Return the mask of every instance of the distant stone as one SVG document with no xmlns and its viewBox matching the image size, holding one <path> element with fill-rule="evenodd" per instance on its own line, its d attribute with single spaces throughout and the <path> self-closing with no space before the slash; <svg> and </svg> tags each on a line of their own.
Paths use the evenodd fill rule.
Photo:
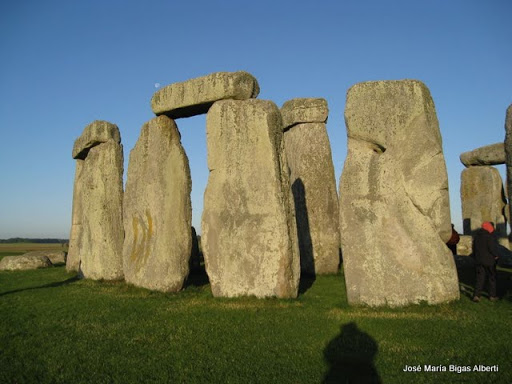
<svg viewBox="0 0 512 384">
<path fill-rule="evenodd" d="M 457 252 L 456 252 L 458 256 L 470 256 L 472 253 L 472 236 L 468 235 L 461 235 L 460 238 L 459 242 L 457 245 Z"/>
<path fill-rule="evenodd" d="M 191 189 L 191 179 L 188 159 L 181 144 L 179 131 L 174 121 L 166 116 L 159 116 L 144 124 L 138 140 L 130 154 L 124 202 L 124 221 L 125 237 L 123 251 L 123 262 L 126 281 L 137 286 L 165 292 L 180 291 L 189 272 L 189 261 L 192 246 L 191 231 L 191 222 L 192 214 L 190 197 Z"/>
<path fill-rule="evenodd" d="M 506 161 L 505 156 L 505 148 L 504 143 L 497 143 L 490 145 L 484 146 L 471 151 L 462 153 L 460 157 L 461 162 L 467 167 L 472 166 L 477 166 L 492 165 L 505 164 Z"/>
<path fill-rule="evenodd" d="M 219 72 L 182 82 L 171 84 L 158 90 L 153 96 L 151 102 L 152 111 L 157 115 L 164 114 L 173 119 L 192 116 L 207 113 L 212 104 L 217 101 L 227 99 L 243 100 L 257 97 L 259 93 L 259 86 L 257 80 L 250 74 L 243 71 L 237 72 Z"/>
<path fill-rule="evenodd" d="M 507 109 L 506 113 L 505 122 L 505 144 L 506 162 L 507 188 L 507 192 L 508 202 L 512 201 L 512 103 Z M 510 212 L 512 205 L 509 203 L 509 217 L 512 217 L 512 212 Z M 512 220 L 510 220 L 511 225 L 512 227 Z"/>
<path fill-rule="evenodd" d="M 40 255 L 22 255 L 20 256 L 5 256 L 0 262 L 0 270 L 8 271 L 21 270 L 28 270 L 51 267 L 52 263 L 48 257 Z"/>
<path fill-rule="evenodd" d="M 442 148 L 442 142 L 433 100 L 428 89 L 423 83 L 413 80 L 358 83 L 348 91 L 345 112 L 348 140 L 348 151 L 340 182 L 340 230 L 348 303 L 374 306 L 400 306 L 423 302 L 434 304 L 459 299 L 459 286 L 453 255 L 446 245 L 451 235 L 451 225 L 447 173 Z"/>
<path fill-rule="evenodd" d="M 328 116 L 328 112 L 327 100 L 320 98 L 297 98 L 288 101 L 283 104 L 281 111 L 283 122 L 283 127 L 285 130 L 293 125 L 301 123 L 326 123 Z"/>
<path fill-rule="evenodd" d="M 66 252 L 62 251 L 46 251 L 42 250 L 44 251 L 32 251 L 24 254 L 23 256 L 45 256 L 49 258 L 53 265 L 66 263 Z"/>
<path fill-rule="evenodd" d="M 300 268 L 293 202 L 288 175 L 288 170 L 284 148 L 281 115 L 276 105 L 269 101 L 252 99 L 244 101 L 226 100 L 215 103 L 209 111 L 207 117 L 207 137 L 209 177 L 204 197 L 201 244 L 213 295 L 227 297 L 244 296 L 293 298 L 298 295 Z"/>
<path fill-rule="evenodd" d="M 284 132 L 284 140 L 288 166 L 290 170 L 290 182 L 295 205 L 296 218 L 301 265 L 301 273 L 309 275 L 326 274 L 333 274 L 338 272 L 340 261 L 339 215 L 338 200 L 334 170 L 330 145 L 325 124 L 321 121 L 327 120 L 327 102 L 323 99 L 295 99 L 285 103 L 281 110 L 282 115 L 294 122 L 292 127 Z M 307 114 L 308 111 L 322 110 L 322 116 L 318 118 L 319 114 Z"/>
<path fill-rule="evenodd" d="M 109 122 L 97 120 L 87 126 L 80 137 L 75 141 L 72 156 L 75 159 L 85 159 L 89 150 L 96 145 L 112 140 L 119 144 L 121 141 L 119 130 L 117 126 Z"/>
</svg>

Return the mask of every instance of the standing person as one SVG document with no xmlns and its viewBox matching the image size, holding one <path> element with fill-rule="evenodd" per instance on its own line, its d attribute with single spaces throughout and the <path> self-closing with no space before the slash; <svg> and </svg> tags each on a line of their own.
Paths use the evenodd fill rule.
<svg viewBox="0 0 512 384">
<path fill-rule="evenodd" d="M 496 268 L 496 262 L 499 256 L 499 248 L 497 238 L 493 235 L 494 229 L 493 223 L 488 222 L 482 222 L 482 228 L 477 230 L 475 233 L 473 241 L 473 256 L 475 260 L 476 276 L 476 281 L 473 299 L 474 302 L 480 302 L 480 295 L 485 283 L 486 277 L 488 278 L 489 292 L 489 299 L 494 302 L 498 299 L 496 295 L 496 277 L 497 273 Z"/>
</svg>

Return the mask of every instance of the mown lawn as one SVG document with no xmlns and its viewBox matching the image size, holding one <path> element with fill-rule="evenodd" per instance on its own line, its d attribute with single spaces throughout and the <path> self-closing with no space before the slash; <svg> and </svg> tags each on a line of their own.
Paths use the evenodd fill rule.
<svg viewBox="0 0 512 384">
<path fill-rule="evenodd" d="M 464 283 L 465 293 L 458 302 L 437 306 L 420 305 L 399 309 L 374 309 L 347 305 L 342 275 L 320 277 L 295 300 L 242 298 L 236 299 L 213 298 L 204 276 L 194 275 L 185 290 L 176 294 L 164 294 L 136 288 L 121 282 L 101 282 L 78 280 L 63 267 L 22 272 L 0 272 L 0 383 L 332 383 L 512 383 L 512 350 L 511 341 L 512 297 L 510 289 L 511 271 L 502 271 L 500 275 L 503 299 L 495 303 L 485 300 L 477 304 L 470 302 L 469 284 Z M 429 372 L 403 373 L 404 366 L 443 366 L 448 370 L 450 365 L 474 367 L 479 364 L 499 367 L 499 372 Z"/>
</svg>

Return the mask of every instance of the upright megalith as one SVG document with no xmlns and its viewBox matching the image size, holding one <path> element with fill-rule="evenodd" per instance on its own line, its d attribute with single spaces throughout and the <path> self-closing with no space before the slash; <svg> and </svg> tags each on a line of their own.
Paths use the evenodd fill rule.
<svg viewBox="0 0 512 384">
<path fill-rule="evenodd" d="M 348 301 L 353 304 L 400 306 L 424 301 L 432 304 L 458 299 L 459 290 L 454 258 L 445 243 L 451 236 L 451 228 L 447 174 L 442 148 L 442 142 L 434 105 L 428 89 L 423 83 L 413 80 L 358 83 L 348 91 L 345 112 L 348 140 L 348 152 L 340 182 L 340 228 Z"/>
<path fill-rule="evenodd" d="M 474 166 L 497 165 L 501 164 L 505 164 L 505 152 L 504 143 L 497 143 L 489 145 L 483 146 L 471 151 L 465 152 L 460 155 L 460 159 L 463 164 L 467 167 Z"/>
<path fill-rule="evenodd" d="M 512 206 L 509 201 L 512 201 L 512 103 L 507 109 L 506 113 L 505 122 L 505 141 L 506 167 L 506 175 L 507 179 L 506 184 L 507 195 L 509 204 L 509 217 L 512 219 Z M 512 227 L 512 220 L 509 220 L 511 224 Z"/>
<path fill-rule="evenodd" d="M 213 103 L 219 100 L 229 99 L 242 100 L 258 97 L 259 91 L 259 86 L 257 80 L 249 73 L 242 71 L 236 72 L 220 72 L 214 73 L 201 77 L 169 85 L 157 91 L 153 96 L 151 102 L 152 111 L 157 115 L 164 114 L 174 119 L 206 113 Z"/>
<path fill-rule="evenodd" d="M 191 180 L 188 159 L 182 146 L 180 134 L 174 121 L 166 116 L 159 116 L 144 124 L 137 142 L 130 154 L 123 210 L 124 218 L 125 238 L 123 250 L 123 262 L 126 281 L 140 287 L 167 292 L 180 291 L 189 272 L 189 261 L 192 243 L 191 234 Z"/>
<path fill-rule="evenodd" d="M 73 156 L 77 161 L 73 199 L 72 222 L 69 250 L 67 261 L 67 270 L 79 270 L 83 277 L 93 279 L 115 280 L 123 278 L 122 258 L 123 230 L 122 210 L 123 188 L 122 184 L 123 170 L 123 152 L 118 126 L 105 121 L 94 121 L 85 128 L 82 134 L 75 142 L 73 150 Z"/>
<path fill-rule="evenodd" d="M 214 296 L 230 297 L 252 295 L 259 297 L 275 296 L 284 298 L 297 296 L 300 271 L 293 205 L 283 144 L 281 114 L 273 102 L 253 99 L 244 101 L 226 100 L 216 102 L 209 111 L 207 117 L 207 140 L 209 177 L 204 199 L 201 242 L 207 271 Z"/>
<path fill-rule="evenodd" d="M 506 203 L 502 180 L 499 171 L 495 168 L 491 166 L 473 166 L 463 170 L 461 174 L 461 198 L 464 235 L 472 235 L 475 230 L 479 229 L 484 221 L 488 221 L 494 223 L 496 229 L 496 233 L 502 245 L 508 247 L 505 211 Z"/>
<path fill-rule="evenodd" d="M 339 211 L 334 170 L 330 145 L 325 123 L 328 116 L 328 109 L 326 100 L 317 98 L 302 98 L 288 101 L 284 103 L 281 109 L 283 120 L 285 151 L 290 174 L 290 180 L 295 206 L 298 238 L 301 266 L 301 273 L 310 275 L 336 273 L 339 266 Z"/>
</svg>

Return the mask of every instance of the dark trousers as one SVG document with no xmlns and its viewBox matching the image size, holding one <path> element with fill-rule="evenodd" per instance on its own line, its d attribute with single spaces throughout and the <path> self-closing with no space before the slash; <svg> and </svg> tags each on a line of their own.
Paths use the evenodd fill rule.
<svg viewBox="0 0 512 384">
<path fill-rule="evenodd" d="M 476 283 L 475 285 L 474 296 L 480 296 L 481 292 L 483 289 L 485 282 L 487 276 L 488 282 L 489 288 L 488 292 L 490 297 L 496 297 L 496 277 L 497 273 L 496 269 L 496 265 L 489 266 L 477 264 L 475 265 L 476 271 Z"/>
</svg>

